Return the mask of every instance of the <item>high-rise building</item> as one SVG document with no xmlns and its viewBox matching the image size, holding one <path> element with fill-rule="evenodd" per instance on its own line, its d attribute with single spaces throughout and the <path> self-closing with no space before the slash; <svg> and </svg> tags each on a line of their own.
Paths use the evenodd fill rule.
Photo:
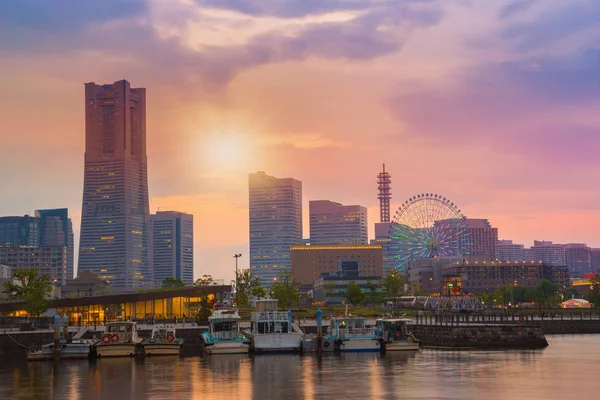
<svg viewBox="0 0 600 400">
<path fill-rule="evenodd" d="M 261 283 L 265 288 L 269 288 L 279 272 L 291 269 L 290 254 L 290 246 L 302 244 L 302 182 L 291 178 L 276 178 L 259 171 L 249 175 L 249 198 L 250 264 L 251 272 L 260 279 Z"/>
<path fill-rule="evenodd" d="M 39 233 L 40 237 L 39 241 L 40 245 L 51 246 L 65 246 L 67 250 L 67 279 L 74 279 L 74 238 L 72 222 L 68 215 L 68 208 L 57 209 L 37 210 L 34 212 L 39 221 Z"/>
<path fill-rule="evenodd" d="M 498 260 L 503 261 L 510 261 L 514 262 L 523 261 L 527 261 L 525 253 L 524 245 L 518 244 L 514 244 L 512 240 L 498 240 L 497 247 L 498 256 Z"/>
<path fill-rule="evenodd" d="M 375 239 L 371 240 L 371 244 L 378 245 L 382 246 L 383 264 L 383 272 L 384 274 L 391 270 L 395 269 L 393 254 L 392 244 L 390 236 L 390 232 L 392 223 L 386 222 L 388 223 L 375 223 Z"/>
<path fill-rule="evenodd" d="M 11 267 L 13 271 L 20 269 L 36 269 L 42 274 L 49 274 L 52 284 L 59 286 L 66 283 L 67 275 L 66 269 L 67 257 L 66 245 L 58 246 L 29 246 L 7 247 L 0 247 L 0 263 Z"/>
<path fill-rule="evenodd" d="M 40 244 L 39 239 L 39 219 L 28 215 L 23 216 L 12 216 L 0 217 L 0 246 L 37 246 Z"/>
<path fill-rule="evenodd" d="M 591 251 L 591 259 L 592 273 L 600 273 L 600 248 L 592 248 Z"/>
<path fill-rule="evenodd" d="M 562 266 L 566 265 L 565 263 L 564 250 L 563 246 L 559 244 L 555 244 L 551 241 L 539 241 L 535 240 L 531 250 L 533 257 L 532 261 L 541 262 L 548 265 L 555 266 Z"/>
<path fill-rule="evenodd" d="M 310 227 L 310 243 L 314 245 L 337 244 L 368 244 L 368 235 L 367 212 L 366 207 L 355 205 L 345 205 L 327 200 L 309 201 Z"/>
<path fill-rule="evenodd" d="M 101 279 L 109 280 L 113 289 L 124 290 L 153 285 L 148 192 L 146 142 L 146 93 L 144 88 L 131 88 L 129 82 L 122 80 L 112 84 L 100 85 L 85 83 L 86 143 L 83 200 L 80 245 L 78 271 L 89 270 L 98 274 Z"/>
<path fill-rule="evenodd" d="M 152 224 L 153 260 L 155 286 L 160 287 L 163 280 L 169 277 L 181 279 L 187 285 L 192 285 L 194 269 L 193 256 L 193 215 L 175 211 L 160 211 L 150 216 Z"/>
<path fill-rule="evenodd" d="M 490 222 L 486 219 L 479 219 L 467 218 L 466 220 L 467 224 L 468 246 L 467 255 L 485 256 L 488 260 L 494 260 L 498 258 L 497 248 L 498 236 L 498 229 L 491 226 Z"/>
<path fill-rule="evenodd" d="M 562 245 L 564 249 L 565 265 L 568 267 L 571 277 L 581 278 L 592 272 L 591 256 L 592 256 L 591 248 L 585 244 L 575 243 Z"/>
</svg>

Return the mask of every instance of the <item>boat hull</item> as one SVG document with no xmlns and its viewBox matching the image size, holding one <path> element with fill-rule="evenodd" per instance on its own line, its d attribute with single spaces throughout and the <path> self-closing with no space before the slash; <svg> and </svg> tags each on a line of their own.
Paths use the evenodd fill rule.
<svg viewBox="0 0 600 400">
<path fill-rule="evenodd" d="M 144 344 L 144 351 L 146 356 L 162 356 L 175 355 L 179 355 L 181 350 L 181 344 L 167 343 L 151 343 L 147 344 Z"/>
<path fill-rule="evenodd" d="M 252 338 L 252 346 L 254 351 L 259 353 L 264 352 L 290 352 L 301 351 L 302 335 L 298 333 L 288 333 L 278 334 L 268 333 L 266 334 L 255 334 Z"/>
<path fill-rule="evenodd" d="M 96 345 L 96 355 L 99 357 L 134 357 L 137 353 L 137 348 L 136 344 L 130 344 L 125 343 L 121 344 L 104 344 Z"/>
<path fill-rule="evenodd" d="M 228 342 L 222 341 L 224 342 L 220 342 L 209 344 L 204 344 L 204 352 L 210 355 L 221 354 L 245 354 L 249 352 L 250 343 L 240 342 L 233 342 L 235 341 Z"/>
<path fill-rule="evenodd" d="M 90 344 L 79 344 L 70 344 L 62 345 L 59 355 L 59 359 L 85 359 L 89 357 L 90 353 Z M 54 356 L 53 347 L 50 345 L 44 345 L 41 350 L 28 353 L 27 357 L 29 361 L 36 361 L 53 360 Z"/>
<path fill-rule="evenodd" d="M 380 342 L 376 339 L 364 338 L 366 339 L 347 339 L 342 341 L 342 343 L 335 347 L 337 351 L 344 352 L 381 352 L 381 347 Z"/>
<path fill-rule="evenodd" d="M 418 351 L 420 346 L 420 342 L 408 341 L 394 341 L 392 342 L 385 343 L 384 348 L 386 352 L 393 351 Z"/>
</svg>

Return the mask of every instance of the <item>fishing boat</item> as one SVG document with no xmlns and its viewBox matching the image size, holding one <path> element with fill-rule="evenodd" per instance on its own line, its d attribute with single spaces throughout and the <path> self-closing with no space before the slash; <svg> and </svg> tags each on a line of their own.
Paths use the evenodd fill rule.
<svg viewBox="0 0 600 400">
<path fill-rule="evenodd" d="M 411 320 L 403 318 L 381 318 L 376 321 L 376 333 L 381 340 L 384 351 L 419 351 L 420 342 L 415 337 L 409 329 Z"/>
<path fill-rule="evenodd" d="M 143 339 L 138 337 L 136 322 L 127 321 L 107 322 L 105 333 L 100 340 L 94 346 L 97 357 L 132 357 L 138 354 L 138 347 Z"/>
<path fill-rule="evenodd" d="M 258 353 L 263 352 L 291 352 L 300 351 L 302 344 L 302 333 L 299 328 L 295 331 L 293 324 L 291 311 L 285 312 L 278 311 L 278 299 L 262 299 L 256 301 L 256 312 L 251 313 L 251 346 L 252 350 Z"/>
<path fill-rule="evenodd" d="M 61 339 L 59 346 L 58 359 L 84 359 L 90 357 L 91 347 L 94 341 L 82 339 L 65 340 Z M 27 356 L 28 361 L 34 361 L 53 360 L 55 355 L 54 343 L 33 347 L 29 349 Z"/>
<path fill-rule="evenodd" d="M 209 331 L 202 333 L 201 338 L 204 350 L 208 355 L 219 354 L 237 354 L 249 352 L 250 342 L 240 331 L 240 317 L 236 311 L 232 309 L 216 309 L 209 318 Z"/>
<path fill-rule="evenodd" d="M 327 333 L 323 339 L 323 345 L 325 351 L 329 351 L 332 343 L 334 351 L 343 352 L 377 352 L 381 351 L 381 344 L 379 339 L 375 333 L 375 329 L 365 328 L 365 321 L 364 317 L 354 317 L 350 315 L 331 317 Z"/>
<path fill-rule="evenodd" d="M 142 341 L 142 345 L 146 356 L 179 355 L 184 342 L 183 339 L 176 337 L 176 332 L 175 328 L 163 326 L 165 327 L 157 327 L 152 330 L 151 337 Z"/>
</svg>

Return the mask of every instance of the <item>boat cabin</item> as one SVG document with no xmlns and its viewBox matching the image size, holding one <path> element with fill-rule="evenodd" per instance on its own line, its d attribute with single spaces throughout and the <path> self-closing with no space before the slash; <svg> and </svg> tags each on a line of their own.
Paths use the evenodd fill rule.
<svg viewBox="0 0 600 400">
<path fill-rule="evenodd" d="M 209 319 L 211 336 L 219 340 L 235 340 L 239 335 L 239 323 L 241 318 L 239 316 L 234 310 L 217 310 Z"/>
<path fill-rule="evenodd" d="M 290 311 L 286 312 L 278 311 L 278 299 L 262 299 L 256 301 L 256 305 L 257 311 L 251 314 L 251 328 L 253 334 L 286 333 L 292 332 L 292 317 Z"/>
<path fill-rule="evenodd" d="M 381 337 L 387 342 L 395 340 L 406 340 L 410 338 L 410 333 L 408 327 L 410 320 L 404 319 L 380 319 L 376 321 L 377 334 Z"/>
<path fill-rule="evenodd" d="M 344 317 L 334 317 L 330 319 L 330 325 L 328 328 L 328 334 L 337 338 L 343 339 L 352 336 L 366 336 L 373 335 L 373 329 L 365 327 L 365 321 L 363 317 L 353 317 L 348 316 Z"/>
<path fill-rule="evenodd" d="M 109 335 L 111 337 L 111 341 L 114 342 L 130 343 L 138 341 L 137 329 L 137 325 L 135 322 L 125 321 L 120 321 L 114 322 L 107 323 L 105 336 Z"/>
<path fill-rule="evenodd" d="M 152 330 L 151 340 L 153 341 L 166 343 L 167 342 L 173 342 L 175 339 L 175 328 L 169 327 L 159 327 Z"/>
</svg>

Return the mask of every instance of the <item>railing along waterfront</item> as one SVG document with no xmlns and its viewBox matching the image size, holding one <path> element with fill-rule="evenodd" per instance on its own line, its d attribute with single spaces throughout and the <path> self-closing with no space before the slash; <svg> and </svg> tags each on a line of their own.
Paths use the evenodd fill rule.
<svg viewBox="0 0 600 400">
<path fill-rule="evenodd" d="M 528 313 L 462 313 L 436 312 L 428 313 L 421 312 L 416 315 L 415 323 L 423 325 L 459 325 L 482 324 L 526 324 L 539 323 L 545 321 L 556 321 L 595 320 L 600 321 L 600 312 L 556 312 Z"/>
</svg>

